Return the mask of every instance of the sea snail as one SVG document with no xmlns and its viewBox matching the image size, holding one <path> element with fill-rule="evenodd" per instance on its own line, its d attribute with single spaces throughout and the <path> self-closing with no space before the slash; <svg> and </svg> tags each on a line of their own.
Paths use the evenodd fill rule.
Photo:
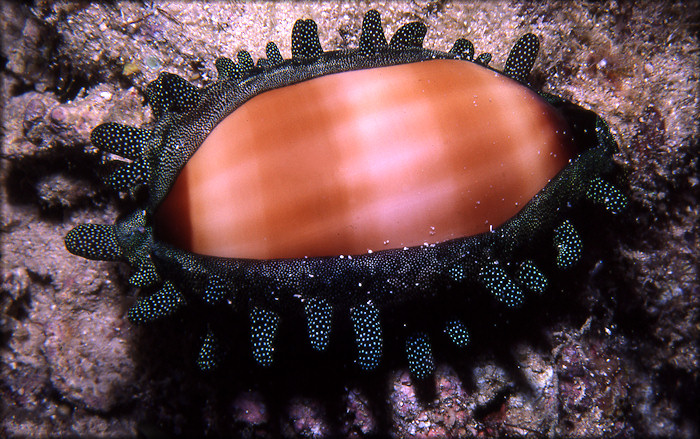
<svg viewBox="0 0 700 439">
<path fill-rule="evenodd" d="M 615 185 L 616 166 L 611 158 L 618 148 L 603 118 L 560 97 L 532 90 L 526 83 L 540 44 L 536 36 L 526 33 L 513 47 L 501 72 L 489 67 L 490 54 L 475 55 L 472 42 L 459 38 L 448 53 L 421 48 L 427 27 L 417 22 L 406 24 L 387 43 L 377 10 L 365 14 L 358 49 L 323 52 L 314 20 L 297 20 L 292 30 L 292 59 L 283 59 L 275 43 L 266 45 L 266 56 L 255 63 L 248 52 L 239 51 L 236 62 L 226 58 L 216 59 L 218 81 L 199 89 L 178 76 L 163 72 L 145 91 L 157 121 L 150 130 L 107 122 L 95 128 L 90 139 L 99 149 L 129 159 L 105 179 L 116 192 L 145 193 L 140 208 L 111 225 L 82 224 L 70 231 L 64 242 L 71 253 L 91 259 L 127 261 L 135 270 L 128 282 L 154 292 L 138 299 L 127 315 L 132 322 L 142 323 L 172 315 L 191 303 L 248 320 L 253 359 L 263 367 L 273 363 L 276 338 L 287 314 L 305 315 L 311 347 L 323 352 L 334 338 L 333 319 L 349 319 L 355 338 L 355 362 L 361 369 L 372 370 L 381 362 L 384 343 L 381 315 L 396 305 L 442 298 L 446 289 L 462 291 L 464 297 L 481 294 L 503 307 L 517 307 L 531 294 L 542 293 L 548 286 L 547 270 L 566 270 L 580 259 L 583 248 L 572 210 L 587 203 L 617 215 L 626 208 L 626 197 Z M 461 347 L 469 342 L 468 322 L 452 315 L 437 335 L 418 330 L 406 336 L 405 349 L 411 373 L 420 379 L 431 375 L 434 368 L 431 337 L 446 337 Z M 197 364 L 205 371 L 219 364 L 227 336 L 214 320 L 207 321 Z"/>
</svg>

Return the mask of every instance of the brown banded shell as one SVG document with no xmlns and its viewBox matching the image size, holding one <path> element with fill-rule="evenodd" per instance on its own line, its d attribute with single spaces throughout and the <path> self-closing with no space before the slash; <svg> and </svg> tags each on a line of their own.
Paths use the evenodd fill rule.
<svg viewBox="0 0 700 439">
<path fill-rule="evenodd" d="M 155 230 L 158 238 L 193 253 L 233 258 L 267 259 L 341 255 L 435 243 L 491 231 L 512 217 L 565 166 L 573 153 L 564 122 L 555 110 L 530 89 L 497 72 L 472 63 L 455 60 L 434 60 L 332 74 L 259 94 L 235 110 L 215 127 L 180 173 L 155 215 Z"/>
</svg>

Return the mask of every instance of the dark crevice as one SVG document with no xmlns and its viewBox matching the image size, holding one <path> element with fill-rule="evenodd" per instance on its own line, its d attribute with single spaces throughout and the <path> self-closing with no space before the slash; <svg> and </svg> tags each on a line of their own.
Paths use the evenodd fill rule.
<svg viewBox="0 0 700 439">
<path fill-rule="evenodd" d="M 105 205 L 109 202 L 112 196 L 99 181 L 103 173 L 100 156 L 86 155 L 78 148 L 67 148 L 55 147 L 51 154 L 40 156 L 26 156 L 18 160 L 8 162 L 4 184 L 6 190 L 8 203 L 27 206 L 32 205 L 39 206 L 39 214 L 43 219 L 60 222 L 66 213 L 72 210 Z M 53 176 L 59 179 L 70 179 L 69 185 L 76 185 L 86 190 L 84 196 L 77 196 L 73 194 L 51 193 L 50 188 L 44 189 L 43 199 L 39 188 L 43 180 Z M 65 199 L 64 195 L 76 198 Z M 55 159 L 60 156 L 60 160 Z"/>
</svg>

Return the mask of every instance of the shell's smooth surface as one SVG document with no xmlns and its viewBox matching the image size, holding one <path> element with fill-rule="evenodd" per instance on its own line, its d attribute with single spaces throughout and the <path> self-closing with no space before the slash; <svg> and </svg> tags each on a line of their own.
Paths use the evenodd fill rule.
<svg viewBox="0 0 700 439">
<path fill-rule="evenodd" d="M 263 259 L 354 254 L 440 242 L 494 230 L 516 213 L 574 157 L 563 118 L 533 91 L 499 73 L 476 64 L 455 60 L 435 60 L 416 63 L 339 73 L 268 91 L 252 98 L 217 125 L 183 169 L 155 215 L 156 236 L 187 251 L 210 256 Z"/>
</svg>

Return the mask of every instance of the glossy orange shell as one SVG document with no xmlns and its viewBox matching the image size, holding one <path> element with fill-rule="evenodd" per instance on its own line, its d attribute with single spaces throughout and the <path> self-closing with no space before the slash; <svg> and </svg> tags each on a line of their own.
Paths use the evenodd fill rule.
<svg viewBox="0 0 700 439">
<path fill-rule="evenodd" d="M 337 73 L 272 90 L 255 96 L 219 123 L 184 167 L 155 215 L 155 226 L 160 238 L 190 252 L 211 256 L 260 259 L 289 258 L 352 254 L 435 243 L 491 231 L 512 217 L 567 164 L 573 153 L 562 117 L 535 92 L 498 72 L 460 60 L 432 60 L 401 65 Z"/>
</svg>

